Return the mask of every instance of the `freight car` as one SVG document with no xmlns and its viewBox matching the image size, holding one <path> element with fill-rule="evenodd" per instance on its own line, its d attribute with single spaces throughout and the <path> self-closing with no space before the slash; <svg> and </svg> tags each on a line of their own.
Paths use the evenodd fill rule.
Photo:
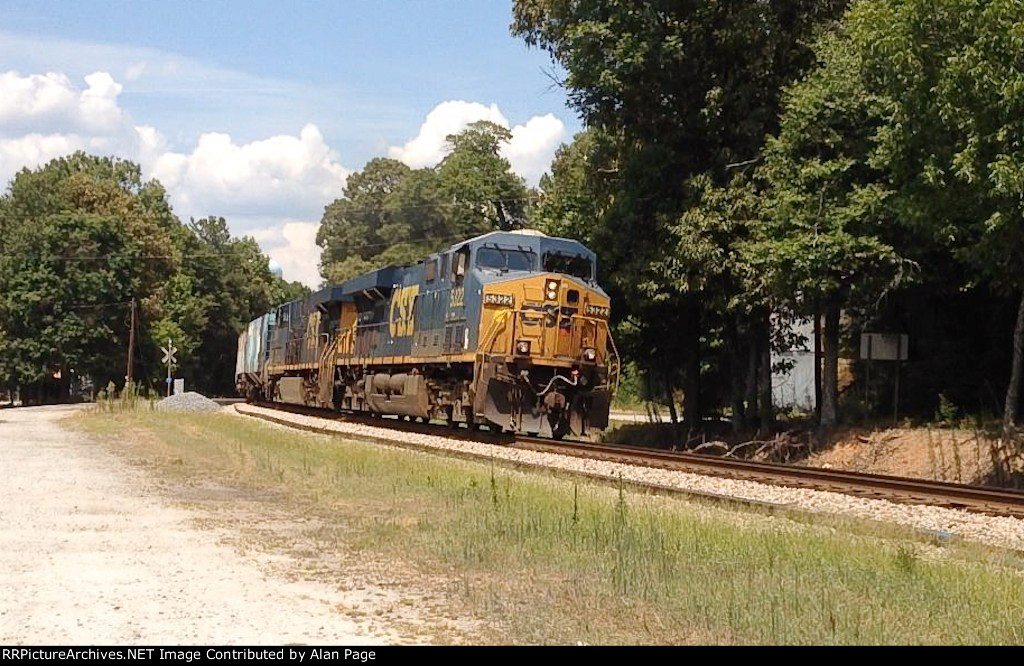
<svg viewBox="0 0 1024 666">
<path fill-rule="evenodd" d="M 492 232 L 457 244 L 406 267 L 386 267 L 325 288 L 301 300 L 287 303 L 250 323 L 239 337 L 236 376 L 238 392 L 251 400 L 273 401 L 342 410 L 475 425 L 516 432 L 541 433 L 558 438 L 607 427 L 610 401 L 618 379 L 620 361 L 609 329 L 610 300 L 596 282 L 596 255 L 580 243 L 530 231 Z"/>
</svg>

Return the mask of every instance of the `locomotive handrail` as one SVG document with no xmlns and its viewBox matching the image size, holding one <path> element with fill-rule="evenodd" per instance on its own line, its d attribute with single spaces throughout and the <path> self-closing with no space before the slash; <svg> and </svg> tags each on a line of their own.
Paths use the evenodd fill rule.
<svg viewBox="0 0 1024 666">
<path fill-rule="evenodd" d="M 353 324 L 352 326 L 342 331 L 339 336 L 339 351 L 342 355 L 349 356 L 354 355 L 354 343 L 356 328 L 356 324 Z"/>
<path fill-rule="evenodd" d="M 320 334 L 326 338 L 326 343 L 320 355 L 319 362 L 319 375 L 320 391 L 317 399 L 325 406 L 329 405 L 331 400 L 329 393 L 325 398 L 325 391 L 330 391 L 334 381 L 337 363 L 337 353 L 340 337 L 333 337 L 328 333 Z"/>
<path fill-rule="evenodd" d="M 505 309 L 497 312 L 494 317 L 489 327 L 482 338 L 476 353 L 479 360 L 492 352 L 494 344 L 497 339 L 499 333 L 506 327 L 509 316 L 512 311 Z"/>
<path fill-rule="evenodd" d="M 326 343 L 320 354 L 320 362 L 321 372 L 323 372 L 324 368 L 330 366 L 332 367 L 336 365 L 337 347 L 340 337 L 334 339 L 327 333 L 320 334 L 326 338 Z M 327 363 L 327 359 L 333 355 L 330 364 Z"/>
<path fill-rule="evenodd" d="M 607 320 L 580 314 L 576 314 L 572 316 L 574 320 L 579 319 L 595 324 L 599 331 L 601 330 L 605 333 L 609 348 L 606 352 L 604 361 L 608 371 L 607 386 L 617 391 L 621 366 L 621 359 L 618 352 Z M 594 340 L 594 347 L 597 347 L 597 340 Z"/>
<path fill-rule="evenodd" d="M 502 309 L 495 313 L 490 326 L 485 333 L 478 348 L 477 354 L 482 355 L 490 353 L 500 331 L 504 329 L 513 310 L 507 309 Z"/>
<path fill-rule="evenodd" d="M 608 359 L 608 385 L 613 391 L 617 391 L 620 378 L 621 362 L 621 358 L 617 350 L 610 328 L 608 321 L 603 319 L 598 319 L 599 324 L 604 330 L 606 334 L 606 339 L 611 350 L 613 357 Z"/>
<path fill-rule="evenodd" d="M 507 309 L 503 309 L 495 313 L 490 325 L 483 335 L 477 348 L 476 355 L 478 362 L 474 364 L 474 385 L 479 381 L 480 361 L 491 351 L 498 334 L 505 327 L 510 314 L 514 311 Z"/>
</svg>

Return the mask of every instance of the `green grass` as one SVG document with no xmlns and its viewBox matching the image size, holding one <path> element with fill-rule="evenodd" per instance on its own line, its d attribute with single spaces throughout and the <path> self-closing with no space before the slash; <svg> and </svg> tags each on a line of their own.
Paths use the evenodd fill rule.
<svg viewBox="0 0 1024 666">
<path fill-rule="evenodd" d="M 938 548 L 904 534 L 851 532 L 826 525 L 807 525 L 756 513 L 739 513 L 548 476 L 283 430 L 229 415 L 186 415 L 144 411 L 131 414 L 94 413 L 75 420 L 75 427 L 123 444 L 123 450 L 174 480 L 214 482 L 245 490 L 272 490 L 276 509 L 318 517 L 311 537 L 321 550 L 342 550 L 370 560 L 389 561 L 433 580 L 444 579 L 455 601 L 496 628 L 489 640 L 525 643 L 1014 643 L 1024 642 L 1024 577 L 1011 555 L 955 546 Z"/>
</svg>

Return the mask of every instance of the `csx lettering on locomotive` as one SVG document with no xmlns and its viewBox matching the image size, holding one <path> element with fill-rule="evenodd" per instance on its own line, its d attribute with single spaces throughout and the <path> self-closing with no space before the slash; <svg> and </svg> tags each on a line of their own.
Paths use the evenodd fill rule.
<svg viewBox="0 0 1024 666">
<path fill-rule="evenodd" d="M 419 292 L 419 285 L 412 285 L 404 287 L 398 287 L 393 294 L 390 311 L 390 333 L 393 338 L 411 336 L 414 331 L 413 313 L 416 296 Z"/>
</svg>

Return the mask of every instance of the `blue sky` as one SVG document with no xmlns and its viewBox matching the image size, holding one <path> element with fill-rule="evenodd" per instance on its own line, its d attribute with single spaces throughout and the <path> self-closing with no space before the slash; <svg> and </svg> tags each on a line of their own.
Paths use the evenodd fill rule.
<svg viewBox="0 0 1024 666">
<path fill-rule="evenodd" d="M 6 0 L 0 7 L 0 176 L 5 182 L 20 166 L 34 166 L 64 151 L 80 148 L 132 158 L 167 185 L 175 208 L 181 216 L 225 215 L 237 233 L 251 233 L 284 268 L 286 277 L 315 283 L 315 229 L 324 205 L 340 194 L 346 175 L 376 155 L 390 155 L 417 167 L 434 164 L 443 154 L 443 135 L 484 117 L 510 126 L 515 137 L 506 152 L 515 170 L 534 184 L 560 142 L 569 140 L 580 125 L 547 74 L 553 68 L 545 53 L 530 49 L 509 34 L 511 3 L 485 0 L 298 2 L 157 2 L 143 1 L 73 2 Z"/>
</svg>

